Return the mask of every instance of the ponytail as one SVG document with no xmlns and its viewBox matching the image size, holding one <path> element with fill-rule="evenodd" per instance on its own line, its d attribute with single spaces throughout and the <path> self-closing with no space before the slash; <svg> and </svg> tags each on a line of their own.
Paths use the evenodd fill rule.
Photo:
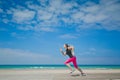
<svg viewBox="0 0 120 80">
<path fill-rule="evenodd" d="M 64 45 L 68 48 L 70 46 L 67 44 Z"/>
</svg>

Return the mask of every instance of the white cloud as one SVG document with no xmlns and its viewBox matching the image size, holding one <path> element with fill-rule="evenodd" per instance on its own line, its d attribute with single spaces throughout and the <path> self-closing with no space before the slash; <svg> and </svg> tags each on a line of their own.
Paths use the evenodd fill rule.
<svg viewBox="0 0 120 80">
<path fill-rule="evenodd" d="M 15 33 L 17 32 L 13 32 L 10 34 L 13 38 L 14 37 L 18 39 L 25 39 L 26 37 L 22 35 Z"/>
<path fill-rule="evenodd" d="M 33 27 L 31 26 L 19 26 L 18 29 L 21 30 L 25 31 L 32 30 L 33 30 Z"/>
<path fill-rule="evenodd" d="M 72 39 L 77 38 L 77 35 L 69 34 L 63 34 L 65 35 L 61 35 L 60 38 L 67 39 Z"/>
<path fill-rule="evenodd" d="M 86 64 L 91 65 L 95 64 L 96 65 L 104 65 L 102 64 L 109 65 L 120 65 L 120 61 L 119 63 L 120 58 L 116 57 L 118 58 L 105 57 L 93 57 L 95 58 L 91 57 L 80 57 L 82 58 L 78 58 L 78 62 L 81 64 L 85 65 Z"/>
<path fill-rule="evenodd" d="M 2 21 L 7 24 L 9 21 L 8 19 L 3 19 Z"/>
<path fill-rule="evenodd" d="M 33 11 L 31 11 L 27 9 L 23 10 L 15 9 L 13 12 L 13 20 L 17 23 L 23 23 L 27 21 L 29 21 L 33 19 L 35 15 L 35 12 Z"/>
<path fill-rule="evenodd" d="M 82 24 L 77 27 L 78 29 L 77 28 L 78 32 L 80 30 L 93 29 L 101 29 L 103 28 L 99 25 L 97 25 L 93 23 L 85 23 L 87 24 Z"/>
<path fill-rule="evenodd" d="M 29 31 L 29 30 L 37 32 L 42 31 L 48 32 L 52 32 L 55 31 L 54 28 L 47 27 L 45 26 L 38 25 L 34 26 L 21 26 L 17 28 L 20 30 Z"/>
<path fill-rule="evenodd" d="M 49 59 L 52 58 L 48 55 L 38 53 L 34 53 L 29 51 L 17 49 L 5 48 L 0 48 L 0 64 L 44 64 L 49 63 Z"/>
<path fill-rule="evenodd" d="M 9 8 L 11 9 L 7 11 L 7 14 L 12 15 L 12 19 L 16 24 L 20 23 L 23 24 L 19 26 L 25 25 L 25 26 L 21 28 L 25 28 L 26 29 L 17 28 L 23 30 L 34 30 L 39 29 L 36 31 L 53 31 L 56 29 L 52 29 L 58 27 L 70 24 L 76 24 L 79 26 L 77 27 L 82 26 L 83 28 L 80 27 L 79 29 L 98 29 L 115 30 L 120 30 L 120 15 L 119 17 L 120 11 L 120 7 L 119 9 L 120 3 L 119 4 L 118 0 L 100 0 L 98 4 L 95 4 L 97 3 L 90 1 L 85 2 L 87 3 L 80 4 L 73 0 L 73 1 L 55 0 L 48 0 L 50 1 L 44 0 L 38 0 L 38 4 L 34 3 L 31 1 L 26 1 L 25 4 L 28 7 L 24 7 L 16 5 L 16 8 Z M 98 28 L 98 26 L 96 23 L 100 24 Z M 32 26 L 32 28 L 29 27 L 29 29 L 28 28 L 28 26 Z M 83 26 L 86 25 L 87 27 Z M 39 27 L 38 25 L 39 23 Z M 92 27 L 91 25 L 92 23 Z"/>
<path fill-rule="evenodd" d="M 100 3 L 101 4 L 96 4 L 93 2 L 88 2 L 86 3 L 81 6 L 79 5 L 80 8 L 73 14 L 72 15 L 73 20 L 74 22 L 79 24 L 80 23 L 80 27 L 81 26 L 85 25 L 88 26 L 83 29 L 89 29 L 87 28 L 94 29 L 95 26 L 97 26 L 96 23 L 99 23 L 101 26 L 101 28 L 97 27 L 99 28 L 96 27 L 96 29 L 100 29 L 102 28 L 108 30 L 120 30 L 120 23 L 119 25 L 120 21 L 120 15 L 119 17 L 120 12 L 120 8 L 119 7 L 120 3 L 115 2 L 119 0 L 113 1 L 107 1 L 101 0 Z M 93 28 L 92 26 L 91 28 L 91 24 L 94 24 Z M 83 22 L 82 25 L 80 22 Z M 110 4 L 107 4 L 108 3 Z"/>
<path fill-rule="evenodd" d="M 53 14 L 52 14 L 48 12 L 43 10 L 39 10 L 38 13 L 38 19 L 41 20 L 47 20 L 51 19 Z"/>
<path fill-rule="evenodd" d="M 74 21 L 78 21 L 78 22 L 86 15 L 82 12 L 77 12 L 73 14 L 72 17 Z"/>
<path fill-rule="evenodd" d="M 46 6 L 47 4 L 47 0 L 38 0 L 38 1 L 42 6 Z"/>
<path fill-rule="evenodd" d="M 43 27 L 42 26 L 41 31 L 53 32 L 54 30 L 52 28 L 48 27 Z"/>
<path fill-rule="evenodd" d="M 58 20 L 56 13 L 55 15 L 54 11 L 52 11 L 50 6 L 46 5 L 45 4 L 43 0 L 41 4 L 43 4 L 45 7 L 35 4 L 31 3 L 33 2 L 28 2 L 25 4 L 29 7 L 28 8 L 35 10 L 33 11 L 36 11 L 36 15 L 37 14 L 35 18 L 37 20 L 32 20 L 36 23 L 32 24 L 35 26 L 31 26 L 31 24 L 23 27 L 21 29 L 21 27 L 18 29 L 25 30 L 29 30 L 38 31 L 42 31 L 51 32 L 55 30 L 55 28 L 54 30 L 55 26 L 59 26 L 59 18 Z M 41 2 L 41 0 L 37 0 L 40 2 Z M 23 29 L 24 28 L 26 29 Z"/>
<path fill-rule="evenodd" d="M 96 51 L 96 49 L 95 48 L 91 48 L 88 50 L 92 51 Z"/>
<path fill-rule="evenodd" d="M 95 55 L 97 52 L 96 48 L 92 48 L 94 47 L 90 48 L 83 52 L 78 55 Z"/>
</svg>

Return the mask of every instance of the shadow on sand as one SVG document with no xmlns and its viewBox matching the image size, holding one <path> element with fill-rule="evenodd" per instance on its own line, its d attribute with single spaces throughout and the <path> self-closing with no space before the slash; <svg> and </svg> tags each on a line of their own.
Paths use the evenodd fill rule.
<svg viewBox="0 0 120 80">
<path fill-rule="evenodd" d="M 73 74 L 70 76 L 75 77 L 80 76 L 80 74 Z"/>
</svg>

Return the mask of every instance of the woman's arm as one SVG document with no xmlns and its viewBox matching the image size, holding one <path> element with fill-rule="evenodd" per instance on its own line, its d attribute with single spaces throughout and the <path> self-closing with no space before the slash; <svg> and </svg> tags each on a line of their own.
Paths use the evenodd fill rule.
<svg viewBox="0 0 120 80">
<path fill-rule="evenodd" d="M 62 52 L 64 51 L 60 48 L 60 51 L 65 57 L 66 53 L 67 52 Z"/>
</svg>

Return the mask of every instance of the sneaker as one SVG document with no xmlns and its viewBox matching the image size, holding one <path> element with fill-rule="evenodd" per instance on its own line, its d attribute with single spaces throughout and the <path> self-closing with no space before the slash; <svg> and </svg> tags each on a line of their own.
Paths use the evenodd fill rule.
<svg viewBox="0 0 120 80">
<path fill-rule="evenodd" d="M 85 73 L 81 73 L 82 76 L 86 76 L 86 74 Z"/>
<path fill-rule="evenodd" d="M 73 70 L 69 73 L 71 74 L 76 70 Z"/>
</svg>

